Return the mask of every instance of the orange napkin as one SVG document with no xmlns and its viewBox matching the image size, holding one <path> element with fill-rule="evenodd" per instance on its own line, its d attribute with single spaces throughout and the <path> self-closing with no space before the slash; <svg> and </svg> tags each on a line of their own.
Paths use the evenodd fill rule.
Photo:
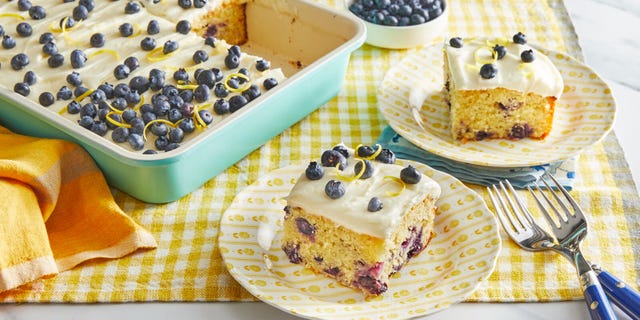
<svg viewBox="0 0 640 320">
<path fill-rule="evenodd" d="M 66 141 L 34 138 L 15 134 L 0 126 L 0 292 L 11 289 L 40 278 L 53 276 L 90 259 L 99 258 L 119 258 L 142 248 L 156 248 L 156 242 L 152 235 L 138 225 L 117 206 L 101 172 L 92 159 L 80 146 Z"/>
</svg>

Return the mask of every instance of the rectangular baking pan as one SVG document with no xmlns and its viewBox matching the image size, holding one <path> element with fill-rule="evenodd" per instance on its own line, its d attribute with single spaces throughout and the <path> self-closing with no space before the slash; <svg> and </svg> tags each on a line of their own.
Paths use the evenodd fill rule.
<svg viewBox="0 0 640 320">
<path fill-rule="evenodd" d="M 110 185 L 143 201 L 153 203 L 164 203 L 174 201 L 191 192 L 284 130 L 300 120 L 336 95 L 342 85 L 351 53 L 364 43 L 366 30 L 363 23 L 351 15 L 303 0 L 251 0 L 246 6 L 248 42 L 242 46 L 243 51 L 269 59 L 273 67 L 281 67 L 288 78 L 250 104 L 209 128 L 171 152 L 145 155 L 127 150 L 109 140 L 94 134 L 55 113 L 27 99 L 4 88 L 0 88 L 0 123 L 15 132 L 33 136 L 64 139 L 80 144 L 89 152 L 103 172 Z"/>
</svg>

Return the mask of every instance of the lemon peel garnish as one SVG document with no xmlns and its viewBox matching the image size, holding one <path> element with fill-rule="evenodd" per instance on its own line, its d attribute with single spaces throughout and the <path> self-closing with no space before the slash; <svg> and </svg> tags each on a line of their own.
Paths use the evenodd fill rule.
<svg viewBox="0 0 640 320">
<path fill-rule="evenodd" d="M 199 86 L 196 84 L 182 84 L 178 83 L 176 86 L 176 88 L 183 90 L 185 89 L 192 90 L 196 89 Z"/>
<path fill-rule="evenodd" d="M 488 64 L 492 64 L 496 62 L 497 60 L 497 56 L 494 52 L 493 48 L 490 46 L 480 46 L 474 50 L 474 57 L 476 64 L 481 64 L 479 65 Z M 483 58 L 480 56 L 482 48 L 488 50 L 489 54 L 491 55 L 491 59 L 487 59 Z"/>
<path fill-rule="evenodd" d="M 157 47 L 147 53 L 146 57 L 148 60 L 153 62 L 160 61 L 164 60 L 176 54 L 180 51 L 180 47 L 176 50 L 166 54 L 163 51 L 163 47 Z"/>
<path fill-rule="evenodd" d="M 226 89 L 231 92 L 241 92 L 247 89 L 251 86 L 250 78 L 247 76 L 241 73 L 232 73 L 227 75 L 223 81 L 223 84 Z M 228 81 L 234 77 L 237 77 L 246 80 L 245 84 L 242 86 L 238 88 L 233 88 L 228 85 Z"/>
<path fill-rule="evenodd" d="M 103 54 L 109 54 L 113 56 L 116 60 L 120 60 L 120 56 L 119 55 L 115 50 L 111 49 L 99 49 L 89 54 L 89 58 L 92 58 L 98 55 Z"/>
<path fill-rule="evenodd" d="M 79 96 L 75 99 L 76 102 L 80 102 L 95 91 L 94 89 L 88 89 L 86 92 Z"/>
<path fill-rule="evenodd" d="M 358 172 L 353 176 L 346 176 L 341 174 L 342 170 L 339 169 L 340 165 L 340 163 L 339 162 L 336 166 L 336 173 L 337 177 L 344 181 L 348 182 L 359 179 L 364 173 L 366 169 L 366 165 L 363 159 L 357 158 L 355 160 L 362 163 L 361 170 Z"/>
<path fill-rule="evenodd" d="M 479 72 L 480 70 L 480 66 L 475 65 L 471 64 L 465 64 L 465 67 L 469 69 L 474 72 Z"/>
<path fill-rule="evenodd" d="M 115 114 L 116 114 L 120 115 L 121 113 L 114 112 L 112 111 L 113 112 L 108 112 L 106 115 L 106 120 L 114 125 L 119 126 L 117 127 L 131 128 L 131 125 L 129 124 L 119 122 L 114 119 L 110 117 L 110 115 Z"/>
<path fill-rule="evenodd" d="M 384 179 L 387 180 L 392 180 L 400 184 L 401 188 L 399 191 L 395 192 L 393 192 L 387 191 L 386 194 L 391 197 L 395 197 L 401 194 L 405 190 L 406 186 L 404 182 L 399 178 L 395 176 L 385 176 Z"/>
<path fill-rule="evenodd" d="M 15 13 L 0 13 L 0 18 L 6 17 L 18 19 L 16 20 L 23 20 L 27 19 L 23 16 L 19 14 Z"/>
<path fill-rule="evenodd" d="M 203 106 L 204 107 L 206 105 L 198 105 L 194 106 L 194 114 L 195 122 L 196 126 L 203 128 L 208 126 L 201 117 L 199 113 L 199 112 Z"/>
<path fill-rule="evenodd" d="M 142 30 L 139 24 L 137 23 L 132 23 L 133 28 L 135 31 L 133 32 L 135 33 L 128 37 L 135 37 L 141 34 L 142 32 Z"/>
<path fill-rule="evenodd" d="M 108 107 L 113 111 L 109 112 L 110 113 L 123 114 L 124 110 L 120 110 L 114 107 L 113 106 L 111 103 L 107 103 Z"/>
<path fill-rule="evenodd" d="M 370 160 L 374 160 L 382 151 L 382 148 L 380 144 L 376 144 L 375 146 L 377 146 L 377 150 L 371 155 L 367 157 L 362 157 L 362 159 Z M 361 146 L 363 145 L 358 145 Z M 357 148 L 356 151 L 357 153 Z"/>
<path fill-rule="evenodd" d="M 156 119 L 149 122 L 144 126 L 143 133 L 143 138 L 146 142 L 146 139 L 147 141 L 146 134 L 148 127 L 154 123 L 163 123 L 168 125 L 175 129 L 176 125 L 176 124 L 170 121 L 163 119 Z"/>
</svg>

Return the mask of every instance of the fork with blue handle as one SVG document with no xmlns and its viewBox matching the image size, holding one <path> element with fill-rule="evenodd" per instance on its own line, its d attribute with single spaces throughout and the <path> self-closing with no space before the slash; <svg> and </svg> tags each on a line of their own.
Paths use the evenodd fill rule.
<svg viewBox="0 0 640 320">
<path fill-rule="evenodd" d="M 532 189 L 528 188 L 552 228 L 554 236 L 551 235 L 534 221 L 524 203 L 507 180 L 491 187 L 487 188 L 497 215 L 504 229 L 514 241 L 523 248 L 531 251 L 552 250 L 559 253 L 569 259 L 577 269 L 580 278 L 588 308 L 592 319 L 616 319 L 607 296 L 624 312 L 635 320 L 640 318 L 640 294 L 609 273 L 598 268 L 594 269 L 583 257 L 579 247 L 580 242 L 586 235 L 587 227 L 586 220 L 579 207 L 568 193 L 552 176 L 547 174 L 553 180 L 557 190 L 562 193 L 573 210 L 570 210 L 544 179 L 541 179 L 555 200 L 555 205 L 537 186 L 538 196 Z"/>
</svg>

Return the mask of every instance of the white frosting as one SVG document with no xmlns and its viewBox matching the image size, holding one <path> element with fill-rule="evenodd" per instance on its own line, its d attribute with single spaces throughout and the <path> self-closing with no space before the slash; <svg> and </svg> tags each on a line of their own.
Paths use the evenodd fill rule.
<svg viewBox="0 0 640 320">
<path fill-rule="evenodd" d="M 30 18 L 28 12 L 18 11 L 17 1 L 0 3 L 0 22 L 6 33 L 16 39 L 16 47 L 9 49 L 0 48 L 0 87 L 4 87 L 13 92 L 15 83 L 22 82 L 26 71 L 34 71 L 37 77 L 37 83 L 31 86 L 28 98 L 39 104 L 38 99 L 41 93 L 50 92 L 55 96 L 61 87 L 65 85 L 74 90 L 66 81 L 66 76 L 74 71 L 80 73 L 84 86 L 92 90 L 106 82 L 115 85 L 119 83 L 128 83 L 135 76 L 148 77 L 151 69 L 157 68 L 166 72 L 165 83 L 176 85 L 172 77 L 174 71 L 180 68 L 187 68 L 190 80 L 194 82 L 194 72 L 196 68 L 219 68 L 225 75 L 237 72 L 237 69 L 230 70 L 225 67 L 224 60 L 230 45 L 221 40 L 217 40 L 215 48 L 205 45 L 202 37 L 192 32 L 185 35 L 176 32 L 176 21 L 197 19 L 224 2 L 221 0 L 209 0 L 204 8 L 184 9 L 178 6 L 177 0 L 164 0 L 154 4 L 152 0 L 137 1 L 141 4 L 141 10 L 134 14 L 125 14 L 124 9 L 127 1 L 95 0 L 95 8 L 89 13 L 88 18 L 62 33 L 58 24 L 63 18 L 71 15 L 78 2 L 32 0 L 33 5 L 42 5 L 46 10 L 46 19 L 36 20 Z M 251 82 L 260 86 L 263 94 L 266 90 L 261 86 L 265 78 L 275 78 L 280 82 L 286 78 L 281 70 L 276 68 L 261 72 L 255 69 L 255 61 L 262 59 L 243 52 L 239 65 L 248 69 Z M 156 39 L 156 48 L 161 48 L 167 40 L 178 41 L 180 50 L 160 61 L 151 61 L 148 57 L 149 52 L 141 50 L 140 41 L 148 36 Z M 58 50 L 65 58 L 63 66 L 50 68 L 47 62 L 49 56 L 43 53 L 39 38 L 45 32 L 53 32 Z M 115 67 L 131 56 L 137 57 L 141 65 L 125 79 L 117 80 L 113 74 Z M 83 67 L 76 69 L 72 68 L 70 61 L 71 52 L 75 49 L 82 49 L 89 59 Z M 31 61 L 26 67 L 17 71 L 11 67 L 11 58 L 19 53 L 25 53 Z M 21 21 L 28 22 L 34 30 L 30 37 L 22 38 L 17 34 L 16 26 Z M 103 33 L 106 39 L 104 48 L 91 48 L 90 41 L 91 35 L 98 32 Z M 119 33 L 119 26 L 125 22 L 132 23 L 134 27 L 134 35 L 124 38 Z M 196 66 L 192 59 L 193 53 L 198 50 L 205 50 L 209 56 L 208 60 Z M 159 21 L 160 33 L 150 36 L 146 30 L 150 20 Z M 54 112 L 60 112 L 71 101 L 57 100 L 48 109 Z M 225 116 L 217 116 L 209 106 L 208 109 L 215 118 L 211 126 L 225 118 Z M 148 90 L 143 96 L 144 102 L 150 102 L 154 91 Z M 76 123 L 79 117 L 62 111 L 63 116 Z M 154 139 L 148 139 L 144 150 L 152 148 Z M 209 100 L 205 103 L 211 104 L 217 99 L 212 90 Z M 201 130 L 197 130 L 192 134 L 185 134 L 185 142 Z M 104 49 L 117 51 L 118 59 L 110 52 L 104 52 Z M 131 150 L 129 143 L 125 142 L 119 145 Z M 24 20 L 16 19 L 15 14 L 22 16 Z M 111 141 L 110 132 L 104 137 Z M 88 97 L 81 104 L 89 102 Z M 227 98 L 239 93 L 231 93 Z M 102 50 L 103 53 L 92 55 Z"/>
<path fill-rule="evenodd" d="M 373 160 L 374 174 L 371 178 L 348 181 L 337 176 L 337 169 L 332 167 L 324 167 L 324 177 L 318 180 L 309 180 L 303 171 L 296 184 L 286 199 L 288 205 L 292 207 L 299 207 L 310 213 L 320 215 L 329 219 L 335 223 L 358 233 L 366 234 L 380 238 L 387 238 L 402 220 L 403 216 L 415 205 L 423 200 L 427 195 L 435 199 L 440 195 L 441 189 L 437 183 L 423 174 L 419 184 L 405 184 L 405 190 L 396 196 L 401 187 L 399 183 L 386 177 L 390 176 L 400 178 L 400 171 L 405 167 L 397 164 L 386 164 Z M 341 198 L 331 199 L 325 192 L 325 185 L 331 179 L 344 181 L 347 192 Z M 383 208 L 376 212 L 368 212 L 367 207 L 371 197 L 377 197 L 383 202 Z M 354 166 L 357 162 L 352 155 L 348 160 L 348 167 L 341 172 L 341 176 L 354 176 Z"/>
<path fill-rule="evenodd" d="M 559 72 L 549 58 L 537 50 L 526 44 L 517 44 L 512 41 L 505 39 L 475 38 L 471 39 L 463 39 L 463 46 L 459 48 L 452 47 L 448 42 L 444 45 L 451 77 L 450 82 L 451 89 L 460 90 L 483 90 L 501 87 L 522 92 L 533 92 L 545 97 L 560 97 L 564 87 L 563 80 Z M 501 59 L 495 60 L 494 64 L 498 70 L 497 75 L 490 79 L 485 79 L 480 76 L 480 67 L 492 59 L 490 49 L 498 42 L 506 48 L 507 54 Z M 522 62 L 521 53 L 529 49 L 533 50 L 535 59 L 529 63 Z M 477 57 L 482 61 L 476 61 Z"/>
</svg>

